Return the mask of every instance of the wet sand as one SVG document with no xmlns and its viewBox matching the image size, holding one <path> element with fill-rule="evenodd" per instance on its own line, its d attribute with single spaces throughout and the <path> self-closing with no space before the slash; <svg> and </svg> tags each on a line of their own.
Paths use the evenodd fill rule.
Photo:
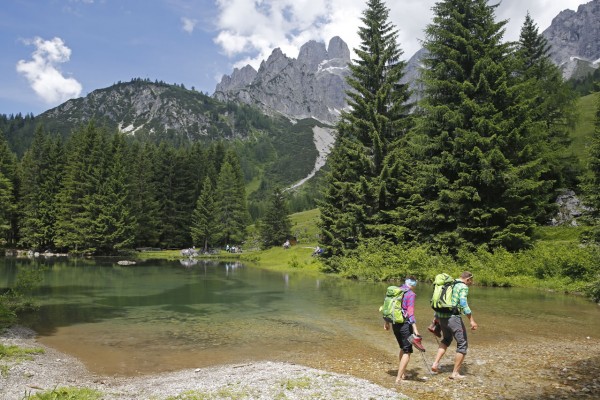
<svg viewBox="0 0 600 400">
<path fill-rule="evenodd" d="M 284 376 L 308 376 L 304 367 L 311 367 L 313 376 L 325 376 L 329 371 L 368 381 L 376 385 L 367 387 L 362 383 L 363 391 L 360 395 L 355 387 L 347 392 L 339 392 L 331 398 L 359 398 L 367 393 L 384 398 L 392 393 L 403 394 L 415 399 L 525 399 L 597 399 L 600 392 L 600 341 L 597 337 L 569 335 L 562 340 L 552 340 L 531 334 L 517 335 L 510 341 L 485 342 L 471 345 L 463 369 L 466 379 L 459 381 L 449 379 L 454 354 L 452 346 L 442 361 L 441 372 L 434 376 L 427 371 L 433 359 L 437 346 L 433 336 L 428 333 L 424 341 L 427 352 L 413 354 L 408 369 L 408 379 L 399 385 L 394 384 L 397 371 L 397 357 L 393 350 L 379 349 L 367 346 L 350 346 L 341 344 L 337 352 L 326 350 L 322 352 L 303 352 L 292 355 L 286 354 L 274 360 L 257 360 L 232 366 L 212 367 L 201 373 L 208 380 L 213 369 L 221 374 L 244 369 L 253 376 L 263 376 L 250 384 L 265 385 L 277 385 L 272 379 L 274 374 Z M 176 388 L 184 382 L 189 385 L 191 370 L 164 372 L 157 374 L 133 376 L 105 376 L 90 372 L 77 360 L 68 363 L 69 357 L 50 348 L 46 355 L 36 356 L 35 360 L 20 366 L 21 372 L 15 371 L 1 378 L 2 386 L 26 385 L 32 392 L 41 387 L 52 388 L 61 382 L 57 377 L 68 377 L 69 386 L 95 387 L 105 391 L 122 390 L 122 397 L 127 390 L 133 393 L 141 387 Z M 34 338 L 17 339 L 31 346 L 37 343 Z M 329 392 L 323 389 L 319 396 Z M 53 376 L 44 376 L 51 371 Z M 381 391 L 386 387 L 390 392 Z"/>
<path fill-rule="evenodd" d="M 450 347 L 442 361 L 440 374 L 431 375 L 429 368 L 438 349 L 430 333 L 426 346 L 426 353 L 413 353 L 408 368 L 408 379 L 399 385 L 394 384 L 397 371 L 397 360 L 385 354 L 375 357 L 371 354 L 357 354 L 356 360 L 340 362 L 335 359 L 315 363 L 305 359 L 305 365 L 324 370 L 350 374 L 389 388 L 394 388 L 411 398 L 431 400 L 444 399 L 517 399 L 523 400 L 544 399 L 600 399 L 600 337 L 571 337 L 562 341 L 552 341 L 527 335 L 521 336 L 516 335 L 513 341 L 494 344 L 471 345 L 461 372 L 467 377 L 460 381 L 448 379 L 452 370 L 455 347 Z"/>
</svg>

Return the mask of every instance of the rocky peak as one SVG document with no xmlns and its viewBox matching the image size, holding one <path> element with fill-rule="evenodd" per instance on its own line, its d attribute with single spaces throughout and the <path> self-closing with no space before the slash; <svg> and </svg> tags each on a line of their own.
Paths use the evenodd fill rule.
<svg viewBox="0 0 600 400">
<path fill-rule="evenodd" d="M 345 61 L 350 62 L 350 51 L 347 45 L 338 35 L 329 40 L 327 51 L 329 59 L 340 59 Z"/>
<path fill-rule="evenodd" d="M 584 64 L 589 68 L 597 68 L 600 57 L 600 0 L 594 0 L 578 7 L 577 11 L 569 10 L 562 11 L 553 19 L 551 24 L 542 34 L 552 46 L 550 56 L 553 61 L 562 68 L 566 79 L 577 75 L 577 71 L 581 69 Z"/>
<path fill-rule="evenodd" d="M 302 66 L 307 67 L 308 71 L 316 71 L 320 63 L 328 58 L 328 53 L 325 47 L 325 43 L 320 43 L 312 40 L 301 46 L 298 57 L 297 62 Z"/>
<path fill-rule="evenodd" d="M 225 75 L 217 86 L 213 97 L 220 100 L 239 101 L 254 105 L 268 113 L 279 113 L 294 119 L 298 119 L 310 117 L 333 124 L 337 119 L 341 110 L 346 107 L 345 93 L 349 88 L 344 79 L 349 73 L 350 52 L 346 43 L 340 37 L 335 37 L 330 40 L 327 49 L 324 43 L 309 41 L 301 47 L 297 59 L 289 58 L 278 48 L 274 49 L 267 60 L 263 60 L 256 74 L 245 73 L 242 80 L 241 71 L 235 72 L 230 76 Z"/>
<path fill-rule="evenodd" d="M 267 73 L 271 75 L 275 75 L 281 72 L 285 68 L 289 65 L 291 60 L 282 52 L 280 48 L 275 48 L 272 52 L 266 61 L 262 61 L 257 74 L 262 74 Z"/>
<path fill-rule="evenodd" d="M 250 65 L 247 65 L 241 69 L 235 68 L 231 76 L 224 75 L 221 82 L 217 86 L 216 90 L 219 91 L 223 90 L 223 88 L 238 89 L 242 88 L 250 84 L 257 75 L 257 71 Z"/>
</svg>

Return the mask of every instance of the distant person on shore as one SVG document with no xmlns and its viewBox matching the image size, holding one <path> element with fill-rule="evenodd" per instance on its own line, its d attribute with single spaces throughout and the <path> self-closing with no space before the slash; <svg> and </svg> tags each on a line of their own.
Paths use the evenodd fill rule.
<svg viewBox="0 0 600 400">
<path fill-rule="evenodd" d="M 473 274 L 468 271 L 464 271 L 454 285 L 452 293 L 452 304 L 455 309 L 454 313 L 449 313 L 435 312 L 435 317 L 438 321 L 442 332 L 442 338 L 433 364 L 431 368 L 432 372 L 439 372 L 439 364 L 447 349 L 454 339 L 457 343 L 457 348 L 454 363 L 454 367 L 450 379 L 463 379 L 465 376 L 460 374 L 460 369 L 467 353 L 468 345 L 466 328 L 462 319 L 462 315 L 467 315 L 472 330 L 476 330 L 478 326 L 474 319 L 467 300 L 469 287 L 473 282 Z"/>
<path fill-rule="evenodd" d="M 414 308 L 416 295 L 413 290 L 417 284 L 415 276 L 409 276 L 405 280 L 405 284 L 399 288 L 405 292 L 401 304 L 404 320 L 400 323 L 396 323 L 384 318 L 384 329 L 389 330 L 391 325 L 393 332 L 400 347 L 399 360 L 399 366 L 396 381 L 396 383 L 400 383 L 406 378 L 405 374 L 407 366 L 410 360 L 410 356 L 413 352 L 413 344 L 417 347 L 421 349 L 422 347 L 414 313 Z M 413 338 L 418 338 L 415 342 L 410 339 L 413 334 Z"/>
</svg>

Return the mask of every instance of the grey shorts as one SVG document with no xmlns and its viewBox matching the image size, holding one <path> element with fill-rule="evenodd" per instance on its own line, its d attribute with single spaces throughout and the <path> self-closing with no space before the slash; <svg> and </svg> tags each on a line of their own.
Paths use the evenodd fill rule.
<svg viewBox="0 0 600 400">
<path fill-rule="evenodd" d="M 449 318 L 440 318 L 439 321 L 443 337 L 441 342 L 447 346 L 450 346 L 454 338 L 457 343 L 457 347 L 456 351 L 463 354 L 467 354 L 468 345 L 467 336 L 467 332 L 461 316 L 457 315 L 454 315 Z"/>
</svg>

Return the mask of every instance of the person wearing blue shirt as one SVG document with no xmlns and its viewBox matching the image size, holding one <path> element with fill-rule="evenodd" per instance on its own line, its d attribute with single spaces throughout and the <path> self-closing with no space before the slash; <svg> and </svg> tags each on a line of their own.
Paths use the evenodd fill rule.
<svg viewBox="0 0 600 400">
<path fill-rule="evenodd" d="M 463 379 L 465 376 L 460 374 L 460 368 L 467 353 L 468 344 L 467 337 L 467 332 L 461 316 L 465 314 L 468 318 L 472 330 L 476 330 L 478 326 L 474 319 L 467 300 L 469 290 L 469 286 L 473 283 L 473 274 L 466 270 L 455 283 L 452 294 L 452 304 L 457 312 L 449 313 L 435 312 L 435 318 L 439 320 L 442 334 L 443 335 L 433 364 L 431 368 L 432 372 L 439 372 L 439 364 L 448 347 L 454 339 L 457 343 L 457 348 L 454 363 L 454 367 L 450 379 Z"/>
</svg>

